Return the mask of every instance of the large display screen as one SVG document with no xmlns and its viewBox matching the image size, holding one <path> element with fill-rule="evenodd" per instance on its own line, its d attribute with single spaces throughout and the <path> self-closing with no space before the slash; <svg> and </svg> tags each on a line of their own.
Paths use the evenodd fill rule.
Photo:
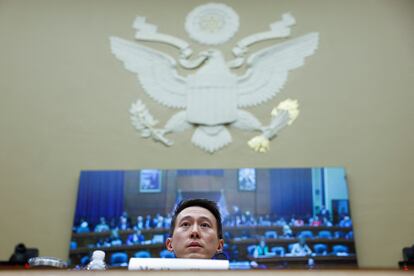
<svg viewBox="0 0 414 276">
<path fill-rule="evenodd" d="M 224 244 L 224 253 L 230 262 L 233 269 L 243 269 L 326 268 L 357 268 L 357 262 L 345 169 L 341 168 L 276 168 L 190 169 L 164 170 L 152 169 L 130 170 L 84 171 L 80 172 L 78 195 L 70 247 L 69 258 L 72 266 L 84 266 L 89 262 L 92 252 L 97 249 L 105 251 L 107 264 L 112 267 L 127 266 L 130 257 L 138 257 L 175 258 L 174 254 L 166 249 L 165 242 L 168 237 L 173 210 L 180 201 L 193 198 L 204 198 L 215 201 L 219 207 L 222 217 Z"/>
</svg>

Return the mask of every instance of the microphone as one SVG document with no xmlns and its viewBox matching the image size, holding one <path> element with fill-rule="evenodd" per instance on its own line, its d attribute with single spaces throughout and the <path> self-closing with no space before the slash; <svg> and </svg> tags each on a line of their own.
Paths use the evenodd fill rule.
<svg viewBox="0 0 414 276">
<path fill-rule="evenodd" d="M 63 268 L 67 268 L 68 266 L 68 264 L 64 261 L 60 259 L 53 257 L 46 256 L 42 257 L 38 257 L 30 258 L 28 261 L 30 267 L 48 267 L 61 269 Z"/>
</svg>

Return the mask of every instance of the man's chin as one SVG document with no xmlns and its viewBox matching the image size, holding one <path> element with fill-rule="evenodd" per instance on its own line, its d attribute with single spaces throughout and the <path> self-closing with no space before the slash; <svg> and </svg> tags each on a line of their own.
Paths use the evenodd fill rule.
<svg viewBox="0 0 414 276">
<path fill-rule="evenodd" d="M 205 254 L 204 254 L 200 252 L 192 252 L 187 254 L 186 255 L 182 257 L 184 258 L 197 259 L 210 259 L 210 257 Z"/>
</svg>

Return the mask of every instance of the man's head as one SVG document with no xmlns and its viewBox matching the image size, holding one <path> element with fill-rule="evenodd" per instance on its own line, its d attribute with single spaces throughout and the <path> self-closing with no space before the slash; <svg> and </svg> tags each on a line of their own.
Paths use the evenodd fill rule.
<svg viewBox="0 0 414 276">
<path fill-rule="evenodd" d="M 299 239 L 299 243 L 302 247 L 303 246 L 306 244 L 306 238 L 304 236 L 300 236 Z"/>
<path fill-rule="evenodd" d="M 205 199 L 193 199 L 182 201 L 177 207 L 172 218 L 170 230 L 170 236 L 165 243 L 168 250 L 174 252 L 177 258 L 197 258 L 210 259 L 217 253 L 222 251 L 224 242 L 222 238 L 222 228 L 220 212 L 215 202 Z"/>
</svg>

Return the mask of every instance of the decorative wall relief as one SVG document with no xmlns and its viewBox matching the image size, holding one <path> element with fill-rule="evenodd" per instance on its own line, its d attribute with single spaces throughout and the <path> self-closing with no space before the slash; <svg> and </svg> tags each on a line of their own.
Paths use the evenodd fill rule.
<svg viewBox="0 0 414 276">
<path fill-rule="evenodd" d="M 236 12 L 231 8 L 223 4 L 212 3 L 204 5 L 198 6 L 189 13 L 186 19 L 185 26 L 186 31 L 192 39 L 202 44 L 209 45 L 218 45 L 226 42 L 233 37 L 238 30 L 239 26 L 239 18 Z"/>
<path fill-rule="evenodd" d="M 304 59 L 314 53 L 318 46 L 319 34 L 314 32 L 264 48 L 248 55 L 250 45 L 265 40 L 290 37 L 290 26 L 296 24 L 293 16 L 287 13 L 283 15 L 281 20 L 270 24 L 270 30 L 248 36 L 239 41 L 233 49 L 234 59 L 226 62 L 221 51 L 213 48 L 201 52 L 194 57 L 190 44 L 179 38 L 158 32 L 157 26 L 147 23 L 145 17 L 137 17 L 133 25 L 136 30 L 135 39 L 143 41 L 151 41 L 170 45 L 180 50 L 180 56 L 178 60 L 160 51 L 117 37 L 110 37 L 111 51 L 124 65 L 126 69 L 136 74 L 145 92 L 156 101 L 169 108 L 181 109 L 168 120 L 164 127 L 156 128 L 158 121 L 153 117 L 143 102 L 139 99 L 131 106 L 130 111 L 132 124 L 144 138 L 149 138 L 170 146 L 174 143 L 165 136 L 169 133 L 180 132 L 191 128 L 195 129 L 192 138 L 193 144 L 210 153 L 214 153 L 233 141 L 229 129 L 234 128 L 250 131 L 257 131 L 261 134 L 251 139 L 248 144 L 254 151 L 265 152 L 269 149 L 269 140 L 275 137 L 282 128 L 293 123 L 299 113 L 297 101 L 288 99 L 279 104 L 271 113 L 270 124 L 264 125 L 251 113 L 243 109 L 266 102 L 278 93 L 286 82 L 289 71 L 304 65 Z M 190 37 L 201 44 L 210 45 L 218 45 L 226 42 L 238 31 L 239 19 L 234 10 L 223 4 L 211 3 L 197 7 L 189 13 L 186 19 L 185 27 Z M 180 75 L 177 70 L 178 66 L 193 71 L 187 76 Z M 246 68 L 245 73 L 239 75 L 231 71 L 239 67 Z"/>
</svg>

